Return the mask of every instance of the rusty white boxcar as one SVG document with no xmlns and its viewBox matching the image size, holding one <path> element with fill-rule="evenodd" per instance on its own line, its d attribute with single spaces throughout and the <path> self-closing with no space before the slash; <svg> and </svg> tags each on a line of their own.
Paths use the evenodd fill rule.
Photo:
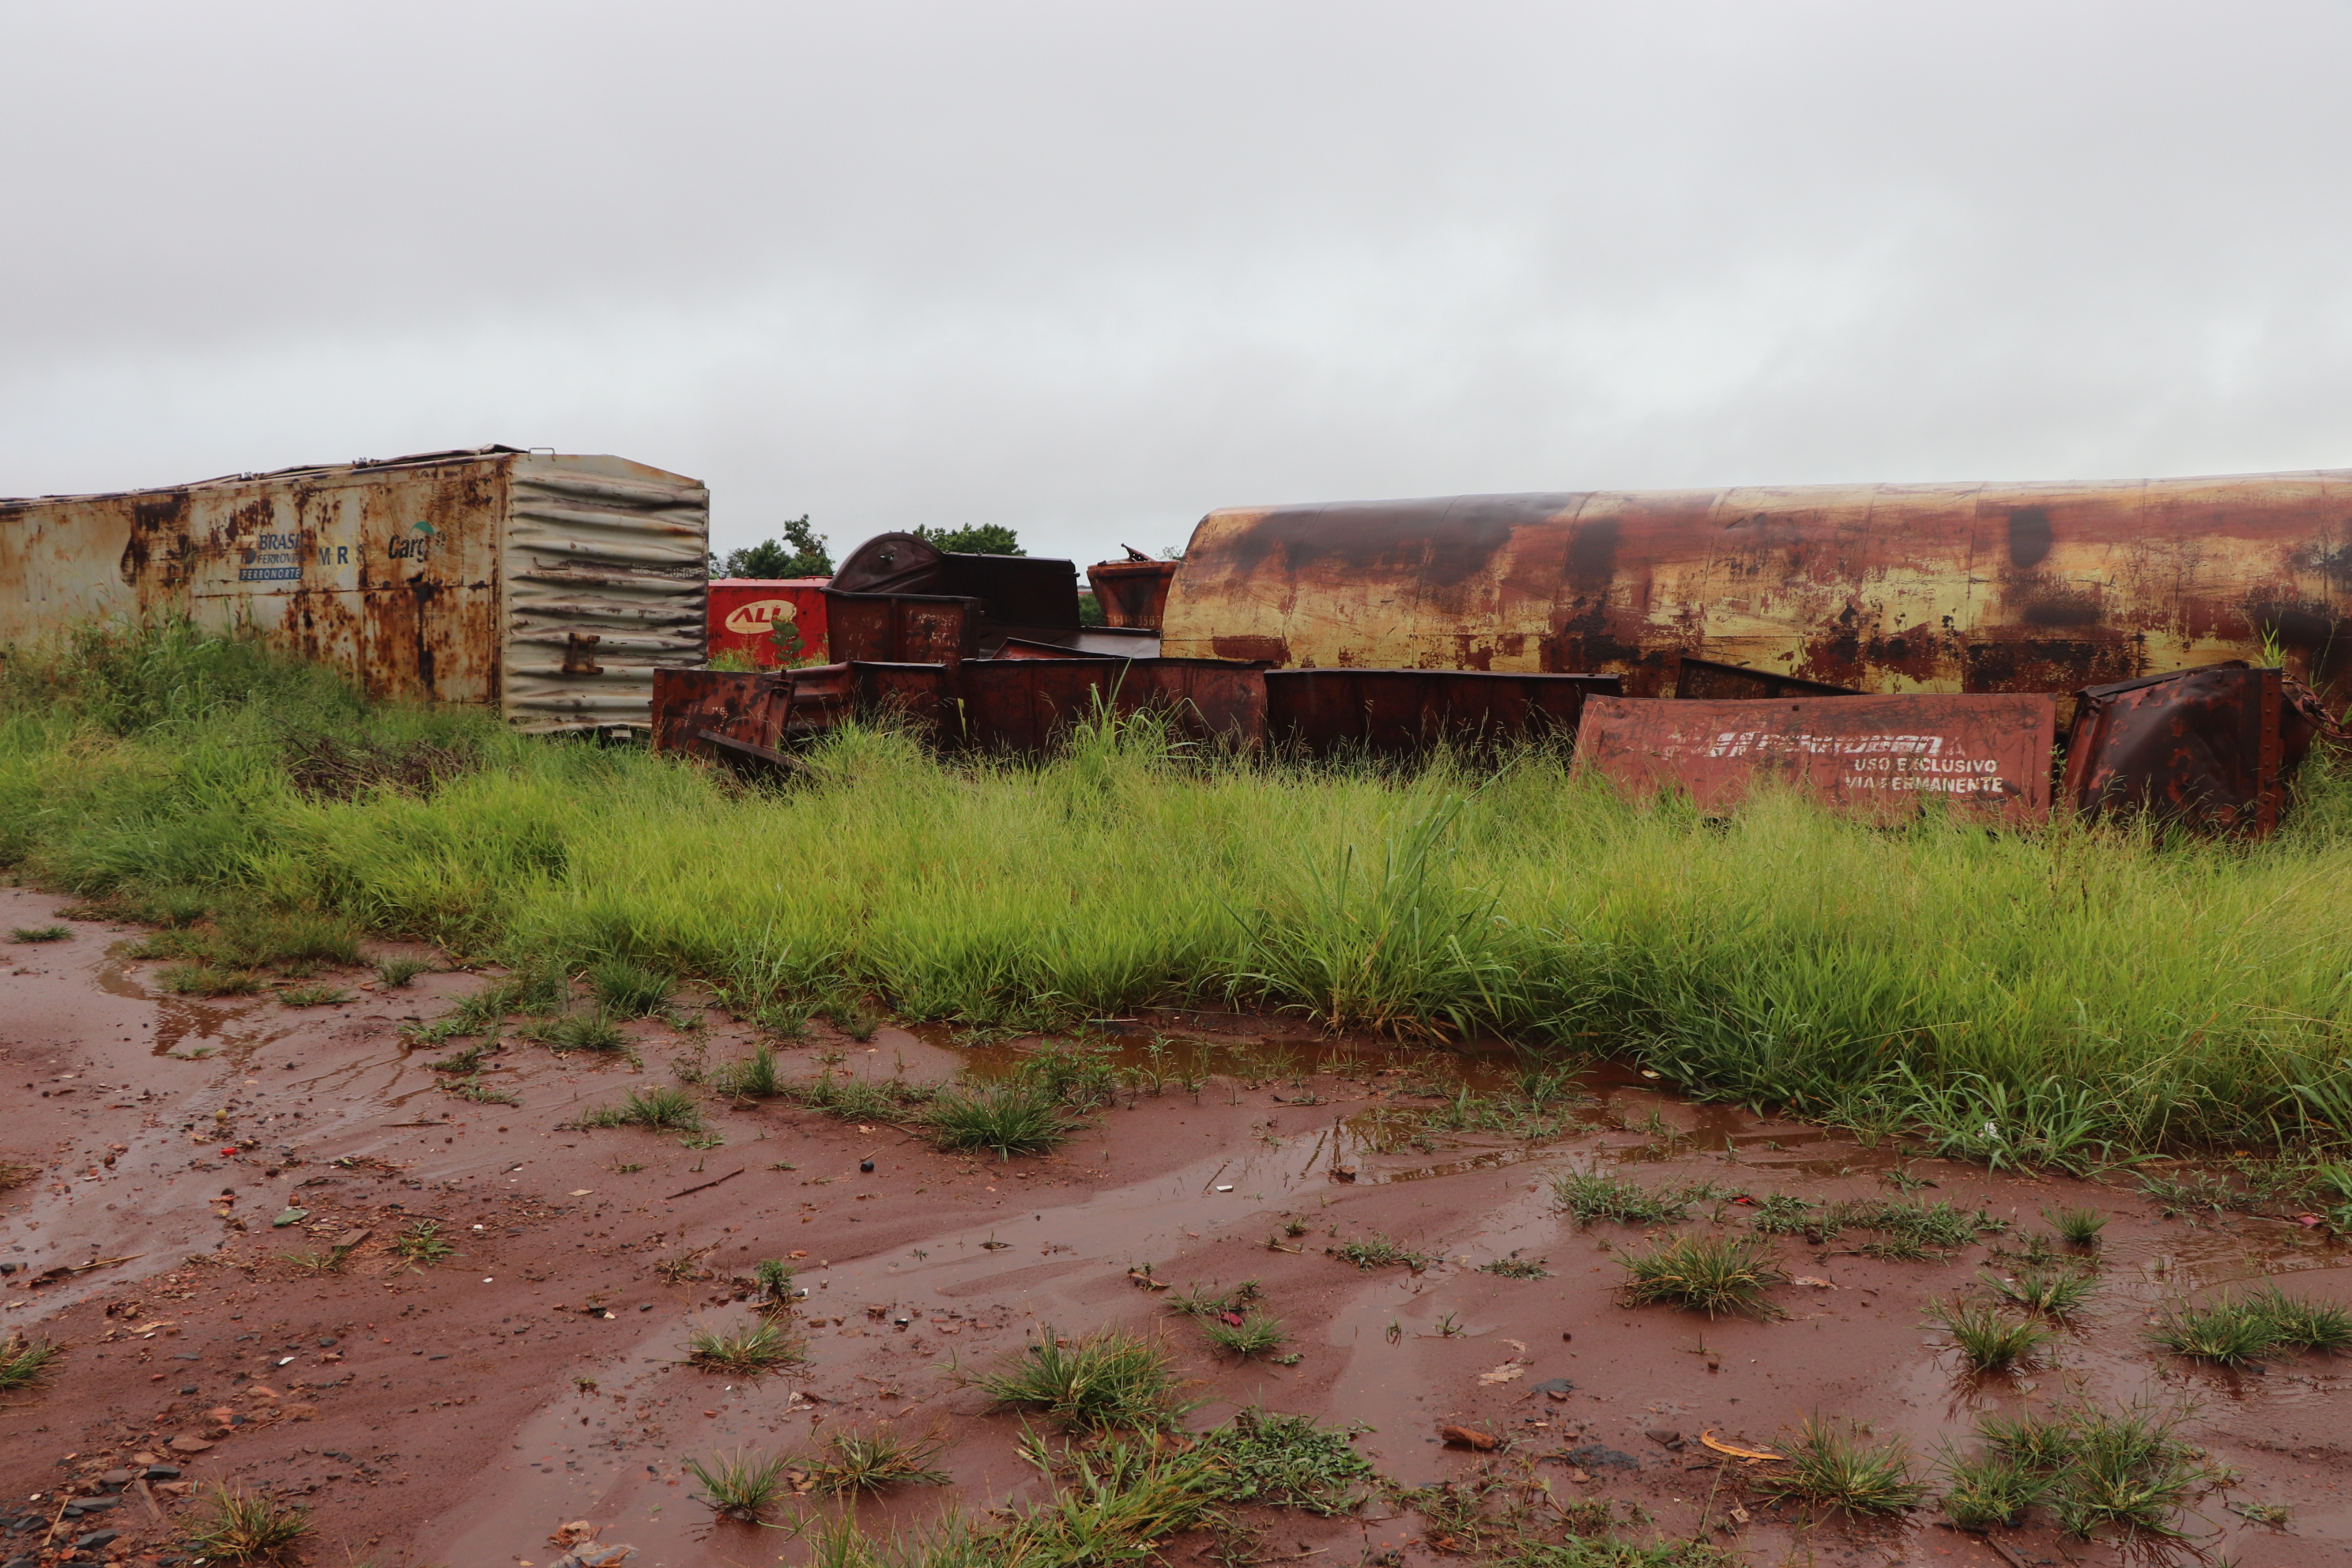
<svg viewBox="0 0 2352 1568">
<path fill-rule="evenodd" d="M 1617 672 L 1634 696 L 1672 690 L 1678 653 L 1868 691 L 2063 691 L 2235 658 L 2268 663 L 2273 650 L 2339 705 L 2352 688 L 2352 470 L 2095 483 L 1870 485 L 1511 495 L 1220 510 L 1197 526 L 1166 605 L 1162 647 L 1167 655 L 1267 660 L 1281 665 Z"/>
<path fill-rule="evenodd" d="M 76 623 L 184 614 L 207 628 L 253 627 L 272 646 L 340 668 L 378 698 L 491 704 L 516 728 L 539 731 L 648 723 L 653 668 L 704 662 L 709 492 L 696 480 L 611 456 L 561 456 L 494 447 L 236 476 L 152 490 L 0 500 L 0 645 L 43 641 Z"/>
</svg>

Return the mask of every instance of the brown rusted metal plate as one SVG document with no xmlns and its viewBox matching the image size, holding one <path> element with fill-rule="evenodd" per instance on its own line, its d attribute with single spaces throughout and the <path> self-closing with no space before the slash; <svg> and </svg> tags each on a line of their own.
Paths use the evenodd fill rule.
<svg viewBox="0 0 2352 1568">
<path fill-rule="evenodd" d="M 1622 688 L 1616 676 L 1467 672 L 1456 670 L 1350 668 L 1266 671 L 1268 735 L 1316 756 L 1354 749 L 1387 756 L 1412 754 L 1440 743 L 1473 749 L 1519 738 L 1573 737 L 1588 695 L 1615 695 Z"/>
<path fill-rule="evenodd" d="M 782 742 L 792 699 L 791 681 L 780 672 L 663 668 L 655 672 L 652 696 L 653 746 L 656 751 L 675 752 L 717 760 L 723 752 L 707 739 L 713 732 L 758 747 L 773 749 Z"/>
<path fill-rule="evenodd" d="M 1073 725 L 1102 710 L 1123 716 L 1148 710 L 1166 712 L 1187 738 L 1255 747 L 1264 741 L 1266 725 L 1265 681 L 1262 667 L 1222 661 L 1077 658 L 973 661 L 958 671 L 964 705 L 964 731 L 971 744 L 995 752 L 1042 752 L 1061 742 Z"/>
<path fill-rule="evenodd" d="M 2261 838 L 2274 831 L 2285 805 L 2284 780 L 2317 731 L 2309 718 L 2287 703 L 2283 671 L 2234 662 L 2088 689 L 2076 695 L 2063 799 L 2088 816 L 2141 814 L 2207 832 L 2242 832 Z"/>
<path fill-rule="evenodd" d="M 1681 700 L 1749 700 L 1792 697 L 1859 695 L 1853 689 L 1806 679 L 1775 672 L 1722 664 L 1685 654 L 1679 657 L 1674 696 Z"/>
<path fill-rule="evenodd" d="M 1637 795 L 1677 789 L 1710 811 L 1737 805 L 1759 781 L 1771 780 L 1814 794 L 1834 809 L 1879 819 L 1912 814 L 1926 801 L 2019 822 L 2046 818 L 2052 799 L 2050 761 L 2055 725 L 2055 700 L 2045 694 L 1908 695 L 1725 701 L 1594 698 L 1586 703 L 1577 742 L 1578 765 L 1597 770 Z"/>
<path fill-rule="evenodd" d="M 1178 569 L 1178 563 L 1155 561 L 1099 563 L 1086 569 L 1088 581 L 1108 626 L 1159 630 L 1162 625 L 1169 587 Z"/>
<path fill-rule="evenodd" d="M 1642 697 L 1672 689 L 1676 653 L 1870 691 L 2056 691 L 2257 654 L 2266 628 L 2287 646 L 2289 671 L 2333 692 L 2352 692 L 2352 469 L 2220 478 L 2090 483 L 1813 486 L 1696 491 L 1569 492 L 1223 510 L 1197 526 L 1167 602 L 1162 649 L 1170 655 L 1259 658 L 1295 668 L 1374 667 L 1617 672 Z"/>
<path fill-rule="evenodd" d="M 829 588 L 825 592 L 829 653 L 842 662 L 954 663 L 977 656 L 982 616 L 980 601 L 966 596 L 850 594 Z"/>
</svg>

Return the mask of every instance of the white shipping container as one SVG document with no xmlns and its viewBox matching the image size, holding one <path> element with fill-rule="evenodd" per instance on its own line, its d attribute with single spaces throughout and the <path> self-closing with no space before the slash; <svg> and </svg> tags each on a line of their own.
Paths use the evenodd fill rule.
<svg viewBox="0 0 2352 1568">
<path fill-rule="evenodd" d="M 336 667 L 381 699 L 493 704 L 511 725 L 534 731 L 648 723 L 653 669 L 705 662 L 709 492 L 699 481 L 614 457 L 554 455 L 491 447 L 227 477 L 181 486 L 114 494 L 0 500 L 0 646 L 48 640 L 76 623 L 184 614 L 208 629 L 256 628 L 270 646 Z"/>
</svg>

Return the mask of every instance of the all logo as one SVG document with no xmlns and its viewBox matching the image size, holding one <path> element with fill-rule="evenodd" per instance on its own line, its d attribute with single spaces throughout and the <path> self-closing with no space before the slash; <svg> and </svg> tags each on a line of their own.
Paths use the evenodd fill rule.
<svg viewBox="0 0 2352 1568">
<path fill-rule="evenodd" d="M 755 636 L 765 633 L 773 623 L 796 619 L 796 607 L 792 600 L 781 598 L 752 601 L 738 605 L 728 613 L 722 624 L 725 631 L 734 635 Z"/>
</svg>

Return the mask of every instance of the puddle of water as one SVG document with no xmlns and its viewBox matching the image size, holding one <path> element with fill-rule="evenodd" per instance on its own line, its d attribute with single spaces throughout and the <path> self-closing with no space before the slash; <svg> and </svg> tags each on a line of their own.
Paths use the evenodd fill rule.
<svg viewBox="0 0 2352 1568">
<path fill-rule="evenodd" d="M 255 1050 L 291 1033 L 290 1028 L 248 1036 L 232 1033 L 229 1026 L 250 1016 L 266 1003 L 257 1000 L 232 1002 L 220 999 L 199 999 L 149 989 L 128 973 L 122 952 L 125 944 L 117 944 L 96 973 L 99 988 L 110 994 L 149 1003 L 157 1009 L 152 1055 L 173 1055 L 188 1043 L 213 1054 L 224 1054 L 240 1066 Z"/>
</svg>

